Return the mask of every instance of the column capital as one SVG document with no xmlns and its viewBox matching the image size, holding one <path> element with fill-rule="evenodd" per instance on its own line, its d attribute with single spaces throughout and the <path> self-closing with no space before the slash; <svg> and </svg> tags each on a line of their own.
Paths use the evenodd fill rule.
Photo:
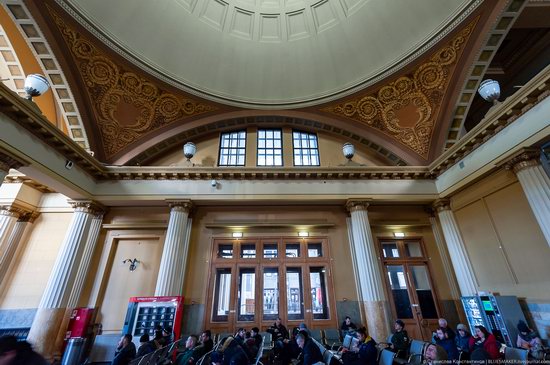
<svg viewBox="0 0 550 365">
<path fill-rule="evenodd" d="M 69 200 L 68 202 L 73 208 L 75 212 L 82 212 L 91 214 L 97 216 L 103 215 L 106 211 L 105 207 L 99 203 L 91 200 Z"/>
<path fill-rule="evenodd" d="M 348 199 L 346 203 L 346 209 L 350 212 L 356 211 L 367 210 L 369 206 L 372 201 L 372 199 Z"/>
<path fill-rule="evenodd" d="M 540 161 L 541 150 L 537 148 L 528 148 L 524 148 L 520 150 L 502 162 L 497 164 L 507 170 L 513 170 L 515 174 L 526 168 L 536 166 L 541 164 Z"/>
<path fill-rule="evenodd" d="M 18 159 L 8 154 L 1 151 L 0 152 L 0 170 L 2 170 L 8 173 L 10 168 L 17 169 L 24 165 L 25 163 Z"/>
<path fill-rule="evenodd" d="M 167 200 L 167 202 L 169 206 L 171 211 L 176 211 L 190 213 L 192 208 L 193 208 L 193 204 L 191 200 Z"/>
<path fill-rule="evenodd" d="M 35 211 L 27 213 L 26 213 L 20 216 L 18 220 L 18 222 L 23 222 L 34 223 L 35 220 L 39 217 L 40 213 Z"/>
<path fill-rule="evenodd" d="M 20 219 L 24 215 L 32 213 L 32 212 L 24 208 L 14 205 L 3 205 L 5 206 L 0 206 L 0 215 L 8 216 L 13 217 Z"/>
<path fill-rule="evenodd" d="M 442 199 L 438 199 L 432 204 L 433 210 L 435 210 L 437 212 L 445 211 L 447 210 L 451 210 L 450 201 L 450 199 L 444 198 Z"/>
</svg>

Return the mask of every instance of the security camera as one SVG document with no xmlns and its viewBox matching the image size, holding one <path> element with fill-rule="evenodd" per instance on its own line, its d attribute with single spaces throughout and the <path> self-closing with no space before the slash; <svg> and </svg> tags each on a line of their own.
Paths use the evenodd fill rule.
<svg viewBox="0 0 550 365">
<path fill-rule="evenodd" d="M 217 181 L 213 179 L 212 181 L 211 179 L 211 185 L 212 187 L 216 187 L 217 185 Z"/>
<path fill-rule="evenodd" d="M 74 163 L 72 161 L 68 160 L 66 160 L 65 167 L 65 168 L 71 170 L 74 165 Z"/>
</svg>

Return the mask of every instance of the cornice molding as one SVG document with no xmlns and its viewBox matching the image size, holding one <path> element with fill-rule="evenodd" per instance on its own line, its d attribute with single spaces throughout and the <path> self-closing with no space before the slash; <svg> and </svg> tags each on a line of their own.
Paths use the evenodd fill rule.
<svg viewBox="0 0 550 365">
<path fill-rule="evenodd" d="M 0 170 L 4 171 L 4 172 L 8 173 L 10 169 L 17 169 L 21 167 L 22 166 L 27 165 L 27 163 L 17 158 L 10 154 L 0 151 Z"/>
</svg>

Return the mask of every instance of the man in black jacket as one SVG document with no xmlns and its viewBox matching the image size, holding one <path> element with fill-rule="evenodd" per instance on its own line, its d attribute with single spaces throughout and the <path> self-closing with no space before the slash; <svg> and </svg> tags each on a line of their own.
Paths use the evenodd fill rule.
<svg viewBox="0 0 550 365">
<path fill-rule="evenodd" d="M 311 339 L 305 331 L 300 331 L 296 337 L 296 341 L 298 345 L 302 350 L 298 364 L 301 365 L 311 365 L 315 364 L 319 362 L 323 362 L 323 357 L 319 348 L 315 342 Z"/>
<path fill-rule="evenodd" d="M 116 350 L 114 358 L 111 365 L 126 365 L 130 363 L 134 359 L 136 355 L 136 348 L 132 340 L 132 334 L 124 334 L 121 338 L 118 344 L 117 350 Z"/>
</svg>

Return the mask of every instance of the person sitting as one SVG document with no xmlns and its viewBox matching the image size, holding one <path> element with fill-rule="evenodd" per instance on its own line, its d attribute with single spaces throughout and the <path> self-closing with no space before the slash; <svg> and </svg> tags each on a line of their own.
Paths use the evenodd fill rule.
<svg viewBox="0 0 550 365">
<path fill-rule="evenodd" d="M 349 334 L 354 335 L 356 330 L 357 330 L 357 326 L 352 322 L 350 317 L 348 316 L 346 316 L 340 328 L 342 332 L 342 336 L 344 336 L 347 334 Z"/>
<path fill-rule="evenodd" d="M 136 355 L 136 348 L 132 340 L 132 334 L 124 334 L 119 341 L 117 348 L 115 352 L 115 356 L 112 362 L 112 365 L 126 365 L 130 363 L 132 359 L 134 359 Z"/>
<path fill-rule="evenodd" d="M 298 327 L 299 332 L 300 331 L 302 331 L 306 332 L 309 337 L 311 337 L 311 334 L 306 324 L 302 322 Z"/>
<path fill-rule="evenodd" d="M 234 336 L 233 336 L 236 341 L 242 346 L 244 345 L 246 337 L 246 332 L 244 328 L 239 328 Z"/>
<path fill-rule="evenodd" d="M 224 342 L 221 349 L 221 353 L 223 354 L 223 365 L 249 365 L 249 357 L 246 353 L 242 346 L 234 339 L 236 338 L 229 336 Z"/>
<path fill-rule="evenodd" d="M 197 362 L 200 358 L 213 349 L 214 345 L 213 341 L 211 338 L 211 331 L 209 330 L 204 330 L 200 336 L 199 341 L 200 339 L 199 345 L 196 346 L 193 352 L 192 358 L 192 362 Z"/>
<path fill-rule="evenodd" d="M 140 337 L 140 345 L 137 352 L 136 357 L 141 357 L 155 351 L 156 350 L 155 345 L 151 343 L 150 338 L 148 334 L 145 334 Z"/>
<path fill-rule="evenodd" d="M 446 333 L 448 329 L 438 328 L 436 331 L 437 338 L 436 339 L 436 344 L 444 348 L 447 354 L 447 360 L 458 360 L 458 354 L 459 356 L 458 350 L 453 339 L 449 338 L 448 334 Z"/>
<path fill-rule="evenodd" d="M 251 337 L 254 341 L 257 347 L 259 348 L 259 347 L 262 343 L 263 339 L 261 335 L 258 333 L 260 332 L 258 327 L 253 327 L 251 330 Z"/>
<path fill-rule="evenodd" d="M 424 352 L 424 363 L 428 365 L 437 365 L 442 363 L 442 362 L 447 360 L 447 354 L 445 350 L 440 346 L 431 342 L 427 346 Z"/>
<path fill-rule="evenodd" d="M 447 320 L 443 318 L 439 318 L 438 323 L 439 327 L 437 328 L 442 328 L 449 339 L 454 340 L 456 336 L 455 332 L 448 326 L 448 324 Z M 437 335 L 435 331 L 433 334 L 432 342 L 435 343 L 437 338 Z"/>
<path fill-rule="evenodd" d="M 405 358 L 408 356 L 408 352 L 410 343 L 410 339 L 406 330 L 404 329 L 405 325 L 402 320 L 398 319 L 394 323 L 395 332 L 391 338 L 390 350 L 397 353 L 397 357 L 401 358 Z"/>
<path fill-rule="evenodd" d="M 518 348 L 525 349 L 529 351 L 529 356 L 535 359 L 543 359 L 544 355 L 544 351 L 541 339 L 534 330 L 530 329 L 524 321 L 520 320 L 517 326 L 518 332 L 517 342 L 516 344 Z"/>
<path fill-rule="evenodd" d="M 323 357 L 319 348 L 313 341 L 309 336 L 308 332 L 304 331 L 300 331 L 296 337 L 296 342 L 301 351 L 298 361 L 298 365 L 312 365 L 323 362 Z"/>
<path fill-rule="evenodd" d="M 458 350 L 458 351 L 462 352 L 469 353 L 470 349 L 469 348 L 469 342 L 471 337 L 472 337 L 465 324 L 459 324 L 457 327 L 457 335 L 455 339 L 455 344 Z"/>
<path fill-rule="evenodd" d="M 495 336 L 488 332 L 486 328 L 481 325 L 477 325 L 479 326 L 475 326 L 475 336 L 470 338 L 469 345 L 470 353 L 477 349 L 481 348 L 485 350 L 488 354 L 491 360 L 495 360 L 500 358 L 499 346 L 495 337 Z"/>
<path fill-rule="evenodd" d="M 2 336 L 0 339 L 0 364 L 5 365 L 48 365 L 49 363 L 40 355 L 34 351 L 29 343 L 25 341 L 18 341 L 15 336 Z"/>
<path fill-rule="evenodd" d="M 194 348 L 197 346 L 198 340 L 197 336 L 191 334 L 187 339 L 185 343 L 185 348 L 177 350 L 176 360 L 175 365 L 184 365 L 193 364 L 194 362 L 193 358 Z"/>
<path fill-rule="evenodd" d="M 162 333 L 164 347 L 172 343 L 173 341 L 173 335 L 172 328 L 168 326 L 167 326 L 163 328 Z"/>
<path fill-rule="evenodd" d="M 343 364 L 346 365 L 376 365 L 377 361 L 377 352 L 376 343 L 367 333 L 365 328 L 362 328 L 356 331 L 359 339 L 359 345 L 357 351 L 345 351 L 342 356 Z"/>
</svg>

